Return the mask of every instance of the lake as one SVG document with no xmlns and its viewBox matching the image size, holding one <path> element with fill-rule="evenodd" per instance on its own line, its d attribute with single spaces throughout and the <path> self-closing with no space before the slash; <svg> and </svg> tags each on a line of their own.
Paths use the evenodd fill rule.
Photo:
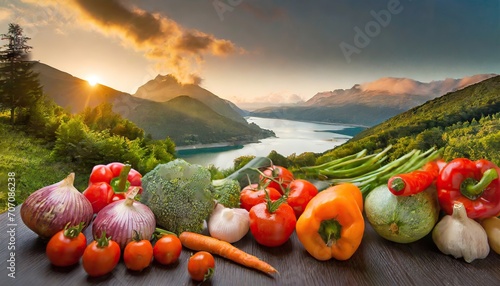
<svg viewBox="0 0 500 286">
<path fill-rule="evenodd" d="M 204 166 L 213 165 L 220 168 L 229 168 L 233 166 L 233 160 L 238 157 L 250 155 L 259 156 L 266 156 L 273 150 L 284 156 L 288 156 L 294 153 L 298 155 L 305 152 L 321 153 L 344 143 L 354 135 L 365 128 L 347 125 L 322 123 L 302 122 L 289 120 L 269 118 L 249 117 L 245 119 L 250 123 L 254 123 L 262 128 L 273 130 L 277 137 L 263 139 L 258 143 L 252 143 L 241 146 L 233 146 L 179 150 L 177 156 L 191 163 L 199 164 Z"/>
</svg>

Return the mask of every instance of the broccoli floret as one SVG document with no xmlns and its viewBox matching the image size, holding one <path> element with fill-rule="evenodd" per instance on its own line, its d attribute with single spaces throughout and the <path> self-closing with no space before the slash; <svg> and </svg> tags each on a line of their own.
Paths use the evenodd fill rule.
<svg viewBox="0 0 500 286">
<path fill-rule="evenodd" d="M 240 196 L 241 188 L 239 183 L 237 180 L 229 179 L 222 179 L 218 180 L 212 180 L 214 198 L 219 203 L 223 205 L 228 208 L 240 208 Z"/>
<path fill-rule="evenodd" d="M 212 212 L 215 206 L 215 201 L 212 191 L 211 176 L 209 170 L 199 165 L 189 163 L 181 159 L 177 159 L 167 163 L 158 165 L 154 169 L 143 176 L 142 181 L 143 191 L 141 197 L 141 202 L 149 206 L 156 218 L 157 225 L 169 231 L 179 234 L 184 231 L 198 232 L 199 233 L 203 231 L 204 222 Z"/>
</svg>

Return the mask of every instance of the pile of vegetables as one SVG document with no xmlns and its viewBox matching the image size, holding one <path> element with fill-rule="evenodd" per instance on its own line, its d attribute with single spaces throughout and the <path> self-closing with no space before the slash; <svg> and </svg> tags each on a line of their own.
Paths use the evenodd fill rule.
<svg viewBox="0 0 500 286">
<path fill-rule="evenodd" d="M 179 259 L 183 247 L 196 252 L 188 260 L 187 271 L 194 281 L 205 281 L 214 275 L 215 261 L 212 255 L 217 255 L 247 267 L 269 274 L 276 274 L 278 270 L 256 257 L 231 245 L 249 234 L 257 243 L 267 247 L 277 247 L 286 243 L 294 232 L 305 250 L 317 260 L 349 260 L 361 245 L 365 227 L 364 214 L 373 228 L 381 237 L 397 243 L 412 243 L 430 234 L 439 251 L 470 262 L 487 257 L 491 249 L 500 254 L 500 168 L 486 160 L 471 161 L 462 157 L 448 162 L 441 160 L 441 150 L 430 149 L 426 151 L 414 150 L 390 162 L 385 162 L 391 145 L 378 153 L 368 154 L 366 150 L 316 166 L 301 168 L 306 177 L 296 178 L 290 170 L 273 164 L 268 158 L 258 157 L 236 172 L 221 180 L 212 180 L 208 169 L 179 159 L 159 165 L 143 176 L 126 164 L 116 163 L 95 166 L 90 177 L 88 187 L 82 194 L 73 187 L 74 174 L 55 184 L 43 188 L 31 194 L 21 208 L 21 216 L 26 225 L 41 237 L 48 240 L 46 251 L 49 261 L 56 266 L 74 265 L 80 261 L 89 276 L 101 276 L 111 272 L 122 258 L 126 267 L 132 271 L 142 271 L 150 266 L 153 260 L 165 265 L 171 265 Z M 82 231 L 92 223 L 93 240 L 88 246 Z M 328 186 L 321 190 L 314 184 L 318 179 Z"/>
<path fill-rule="evenodd" d="M 359 187 L 365 197 L 371 190 L 381 185 L 386 184 L 391 177 L 419 169 L 426 164 L 436 160 L 441 156 L 442 150 L 437 150 L 433 148 L 423 151 L 415 149 L 388 163 L 385 162 L 388 158 L 387 154 L 393 146 L 391 144 L 380 152 L 368 155 L 366 149 L 354 154 L 327 162 L 321 165 L 305 167 L 300 169 L 305 172 L 308 177 L 312 178 L 316 177 L 322 180 L 325 180 L 334 185 L 347 182 L 352 183 Z"/>
</svg>

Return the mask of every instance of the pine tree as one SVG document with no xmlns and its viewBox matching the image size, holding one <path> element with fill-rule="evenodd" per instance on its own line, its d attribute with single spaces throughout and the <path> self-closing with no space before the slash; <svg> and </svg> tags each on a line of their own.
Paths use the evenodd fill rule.
<svg viewBox="0 0 500 286">
<path fill-rule="evenodd" d="M 29 60 L 29 51 L 33 48 L 27 45 L 27 41 L 31 39 L 23 35 L 23 30 L 18 24 L 10 23 L 7 34 L 1 34 L 1 39 L 8 41 L 0 52 L 0 110 L 10 110 L 10 119 L 12 126 L 16 122 L 15 113 L 20 109 L 30 108 L 35 105 L 36 101 L 43 96 L 42 88 L 39 82 L 38 75 L 32 69 L 35 62 Z"/>
</svg>

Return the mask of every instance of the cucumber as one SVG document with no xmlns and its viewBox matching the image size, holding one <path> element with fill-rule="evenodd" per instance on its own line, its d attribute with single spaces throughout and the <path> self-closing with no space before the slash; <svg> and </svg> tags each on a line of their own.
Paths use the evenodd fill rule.
<svg viewBox="0 0 500 286">
<path fill-rule="evenodd" d="M 365 200 L 365 212 L 367 219 L 373 228 L 379 235 L 388 240 L 399 243 L 410 243 L 418 240 L 429 234 L 438 220 L 439 216 L 439 204 L 437 198 L 437 193 L 434 186 L 429 187 L 428 189 L 420 193 L 410 196 L 395 196 L 389 190 L 386 184 L 377 187 L 368 194 Z"/>
</svg>

